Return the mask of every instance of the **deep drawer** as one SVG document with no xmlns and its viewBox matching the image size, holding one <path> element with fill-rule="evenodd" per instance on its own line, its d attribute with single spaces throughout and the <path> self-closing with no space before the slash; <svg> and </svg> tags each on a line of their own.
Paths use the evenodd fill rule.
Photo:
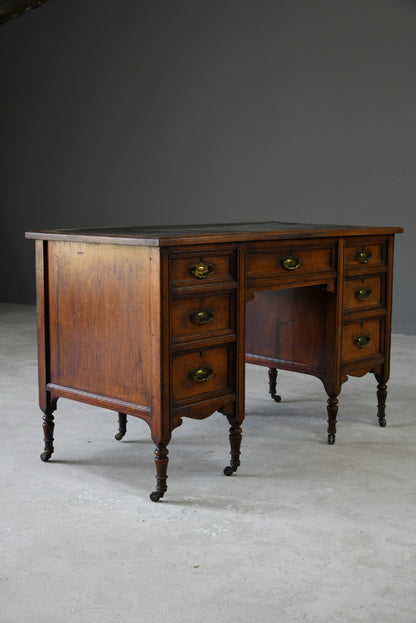
<svg viewBox="0 0 416 623">
<path fill-rule="evenodd" d="M 186 354 L 174 355 L 172 359 L 172 399 L 173 403 L 196 397 L 207 398 L 210 394 L 217 395 L 234 389 L 230 371 L 230 356 L 233 347 L 225 346 Z"/>
<path fill-rule="evenodd" d="M 343 328 L 342 353 L 342 361 L 354 361 L 374 355 L 380 354 L 381 344 L 381 334 L 383 319 L 377 318 L 355 323 L 345 324 Z"/>
</svg>

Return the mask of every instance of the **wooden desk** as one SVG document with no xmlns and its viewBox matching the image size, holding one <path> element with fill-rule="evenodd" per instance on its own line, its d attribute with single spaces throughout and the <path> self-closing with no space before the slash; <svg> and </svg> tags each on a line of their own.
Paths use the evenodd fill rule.
<svg viewBox="0 0 416 623">
<path fill-rule="evenodd" d="M 126 432 L 126 414 L 146 420 L 155 446 L 157 489 L 149 496 L 156 502 L 166 493 L 168 446 L 173 430 L 181 424 L 183 417 L 202 419 L 217 411 L 224 413 L 230 424 L 231 462 L 223 471 L 230 476 L 240 464 L 241 425 L 244 419 L 244 361 L 269 367 L 270 393 L 276 400 L 276 369 L 287 369 L 320 377 L 327 393 L 328 443 L 335 443 L 338 396 L 348 375 L 361 376 L 371 371 L 377 380 L 378 424 L 385 426 L 386 385 L 389 371 L 394 234 L 404 231 L 400 228 L 331 226 L 272 222 L 262 223 L 167 227 L 140 227 L 29 232 L 25 236 L 36 239 L 39 387 L 40 407 L 44 414 L 43 422 L 45 447 L 40 459 L 47 462 L 53 453 L 54 413 L 59 396 L 118 411 L 120 440 Z"/>
</svg>

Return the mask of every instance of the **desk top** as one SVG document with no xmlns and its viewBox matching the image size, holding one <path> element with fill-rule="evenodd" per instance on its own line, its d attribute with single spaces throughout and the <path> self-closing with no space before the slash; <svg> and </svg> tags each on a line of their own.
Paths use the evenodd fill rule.
<svg viewBox="0 0 416 623">
<path fill-rule="evenodd" d="M 357 236 L 394 234 L 404 232 L 402 227 L 380 227 L 333 225 L 277 222 L 252 222 L 246 223 L 200 224 L 161 226 L 98 227 L 100 228 L 49 230 L 26 232 L 26 237 L 33 239 L 71 241 L 147 246 L 167 246 L 238 242 L 268 240 L 330 237 L 337 236 Z"/>
</svg>

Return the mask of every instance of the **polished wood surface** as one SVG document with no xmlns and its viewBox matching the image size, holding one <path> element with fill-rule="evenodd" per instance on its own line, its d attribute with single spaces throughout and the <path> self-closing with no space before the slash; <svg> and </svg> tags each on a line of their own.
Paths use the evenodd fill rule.
<svg viewBox="0 0 416 623">
<path fill-rule="evenodd" d="M 402 233 L 404 229 L 396 227 L 348 226 L 277 222 L 233 223 L 193 225 L 110 227 L 64 230 L 44 230 L 27 232 L 26 237 L 31 238 L 37 238 L 45 240 L 66 240 L 102 243 L 123 244 L 141 246 L 154 246 L 158 247 L 180 245 L 205 244 L 273 240 L 319 238 L 335 236 L 373 236 L 376 230 L 379 235 Z"/>
<path fill-rule="evenodd" d="M 49 343 L 50 383 L 57 385 L 140 405 L 150 408 L 152 388 L 151 370 L 147 362 L 152 357 L 149 335 L 152 301 L 148 294 L 150 250 L 143 247 L 118 247 L 66 242 L 50 242 L 48 251 Z"/>
<path fill-rule="evenodd" d="M 150 495 L 155 502 L 167 492 L 168 441 L 185 416 L 201 420 L 218 410 L 228 419 L 231 460 L 223 472 L 229 476 L 239 468 L 245 395 L 245 361 L 268 367 L 270 396 L 278 403 L 281 398 L 276 392 L 277 369 L 286 369 L 320 377 L 327 395 L 328 443 L 335 443 L 339 393 L 349 375 L 360 376 L 372 371 L 377 380 L 378 424 L 386 426 L 385 408 L 389 370 L 394 235 L 403 229 L 396 227 L 355 227 L 281 223 L 247 223 L 192 226 L 107 228 L 26 233 L 28 238 L 36 239 L 39 381 L 39 403 L 43 412 L 44 448 L 41 458 L 47 462 L 53 454 L 54 414 L 60 396 L 118 411 L 118 441 L 126 435 L 128 415 L 146 420 L 155 446 L 156 488 Z"/>
</svg>

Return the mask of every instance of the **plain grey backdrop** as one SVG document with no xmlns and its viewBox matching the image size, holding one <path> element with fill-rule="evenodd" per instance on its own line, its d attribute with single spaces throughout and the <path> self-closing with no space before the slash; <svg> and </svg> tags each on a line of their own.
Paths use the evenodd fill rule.
<svg viewBox="0 0 416 623">
<path fill-rule="evenodd" d="M 34 303 L 34 242 L 23 239 L 25 230 L 41 228 L 275 220 L 324 223 L 404 226 L 405 234 L 397 237 L 393 331 L 416 334 L 414 271 L 416 265 L 415 170 L 416 122 L 416 2 L 407 0 L 126 0 L 50 0 L 43 7 L 0 26 L 0 111 L 1 301 Z"/>
</svg>

